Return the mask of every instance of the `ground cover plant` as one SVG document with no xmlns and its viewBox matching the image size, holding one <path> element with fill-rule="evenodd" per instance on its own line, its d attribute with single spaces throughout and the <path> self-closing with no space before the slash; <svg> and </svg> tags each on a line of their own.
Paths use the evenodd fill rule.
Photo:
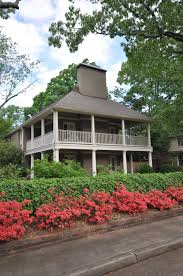
<svg viewBox="0 0 183 276">
<path fill-rule="evenodd" d="M 77 197 L 70 195 L 65 195 L 65 192 L 56 193 L 56 189 L 52 188 L 47 192 L 50 194 L 50 202 L 41 204 L 33 213 L 25 207 L 31 203 L 29 199 L 25 200 L 20 203 L 14 200 L 12 201 L 8 200 L 4 201 L 6 194 L 5 192 L 1 192 L 0 205 L 0 241 L 8 241 L 14 239 L 19 239 L 26 231 L 26 227 L 31 224 L 34 229 L 47 229 L 52 231 L 55 228 L 59 228 L 63 229 L 69 227 L 73 227 L 77 221 L 83 221 L 90 224 L 102 224 L 111 220 L 114 214 L 118 213 L 122 213 L 130 215 L 135 215 L 146 212 L 150 209 L 156 209 L 163 212 L 166 209 L 171 209 L 183 202 L 183 187 L 170 187 L 163 191 L 157 190 L 153 190 L 146 193 L 127 191 L 126 186 L 118 184 L 112 193 L 102 191 L 96 192 L 92 192 L 87 188 L 83 188 L 83 194 Z"/>
</svg>

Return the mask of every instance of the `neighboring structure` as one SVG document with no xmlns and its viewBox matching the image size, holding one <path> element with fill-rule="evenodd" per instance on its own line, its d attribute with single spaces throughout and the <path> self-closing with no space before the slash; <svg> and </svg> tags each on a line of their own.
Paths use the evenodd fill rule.
<svg viewBox="0 0 183 276">
<path fill-rule="evenodd" d="M 174 136 L 170 137 L 170 143 L 169 152 L 172 153 L 172 157 L 173 157 L 172 161 L 173 165 L 174 163 L 179 166 L 183 166 L 183 135 L 176 135 L 178 136 Z"/>
<path fill-rule="evenodd" d="M 25 158 L 32 168 L 35 158 L 44 158 L 44 154 L 51 151 L 53 154 L 53 160 L 57 161 L 67 159 L 74 159 L 81 162 L 82 166 L 90 171 L 94 177 L 97 172 L 97 164 L 111 164 L 114 171 L 120 167 L 126 173 L 129 171 L 133 173 L 134 167 L 133 156 L 135 161 L 138 152 L 146 155 L 146 159 L 152 167 L 152 152 L 150 130 L 150 126 L 151 118 L 139 113 L 111 100 L 107 99 L 106 76 L 106 71 L 97 67 L 84 64 L 79 64 L 77 74 L 78 86 L 71 92 L 61 99 L 55 102 L 27 121 L 20 127 L 9 135 L 9 139 L 14 142 L 22 148 L 25 154 Z"/>
</svg>

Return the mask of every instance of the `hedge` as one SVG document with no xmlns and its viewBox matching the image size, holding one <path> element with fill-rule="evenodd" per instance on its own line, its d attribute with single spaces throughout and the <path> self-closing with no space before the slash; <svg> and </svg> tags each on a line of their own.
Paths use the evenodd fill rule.
<svg viewBox="0 0 183 276">
<path fill-rule="evenodd" d="M 82 194 L 84 188 L 88 188 L 91 192 L 96 191 L 102 191 L 111 192 L 115 189 L 116 185 L 125 184 L 127 190 L 132 191 L 139 191 L 145 193 L 153 189 L 158 189 L 163 191 L 170 186 L 183 186 L 183 172 L 177 172 L 173 173 L 169 173 L 163 174 L 159 173 L 143 174 L 130 174 L 126 175 L 122 174 L 103 175 L 99 175 L 95 178 L 91 177 L 77 177 L 58 179 L 45 179 L 23 180 L 0 180 L 0 192 L 5 191 L 6 195 L 4 200 L 16 200 L 20 202 L 26 199 L 30 199 L 32 202 L 30 208 L 34 210 L 39 207 L 43 203 L 48 202 L 52 197 L 48 190 L 54 187 L 55 189 L 55 193 L 63 191 L 67 194 L 71 194 L 75 196 Z"/>
</svg>

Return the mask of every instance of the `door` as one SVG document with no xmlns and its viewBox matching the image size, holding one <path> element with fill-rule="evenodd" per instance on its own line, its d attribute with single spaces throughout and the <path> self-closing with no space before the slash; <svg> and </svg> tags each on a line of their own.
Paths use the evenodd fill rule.
<svg viewBox="0 0 183 276">
<path fill-rule="evenodd" d="M 112 171 L 116 171 L 117 170 L 118 162 L 117 157 L 116 156 L 112 156 L 111 159 L 111 167 Z"/>
</svg>

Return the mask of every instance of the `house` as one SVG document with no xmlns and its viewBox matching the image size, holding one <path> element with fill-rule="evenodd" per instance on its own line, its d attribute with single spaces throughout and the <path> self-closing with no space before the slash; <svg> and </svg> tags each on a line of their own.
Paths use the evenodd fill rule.
<svg viewBox="0 0 183 276">
<path fill-rule="evenodd" d="M 172 163 L 177 165 L 178 166 L 183 166 L 183 135 L 177 135 L 175 136 L 171 136 L 169 140 L 170 142 L 169 151 L 172 155 Z"/>
<path fill-rule="evenodd" d="M 64 97 L 50 105 L 27 121 L 19 128 L 9 135 L 10 141 L 14 142 L 21 147 L 24 152 L 26 161 L 32 168 L 34 164 L 34 160 L 38 158 L 44 159 L 45 153 L 52 153 L 53 160 L 57 161 L 67 159 L 72 159 L 81 162 L 82 166 L 90 171 L 94 177 L 97 172 L 97 164 L 111 164 L 113 170 L 120 168 L 126 173 L 129 171 L 133 172 L 137 157 L 140 153 L 143 157 L 141 161 L 148 162 L 152 167 L 152 151 L 150 129 L 151 118 L 116 102 L 108 99 L 106 84 L 106 71 L 98 67 L 84 64 L 80 64 L 77 69 L 77 87 Z"/>
</svg>

